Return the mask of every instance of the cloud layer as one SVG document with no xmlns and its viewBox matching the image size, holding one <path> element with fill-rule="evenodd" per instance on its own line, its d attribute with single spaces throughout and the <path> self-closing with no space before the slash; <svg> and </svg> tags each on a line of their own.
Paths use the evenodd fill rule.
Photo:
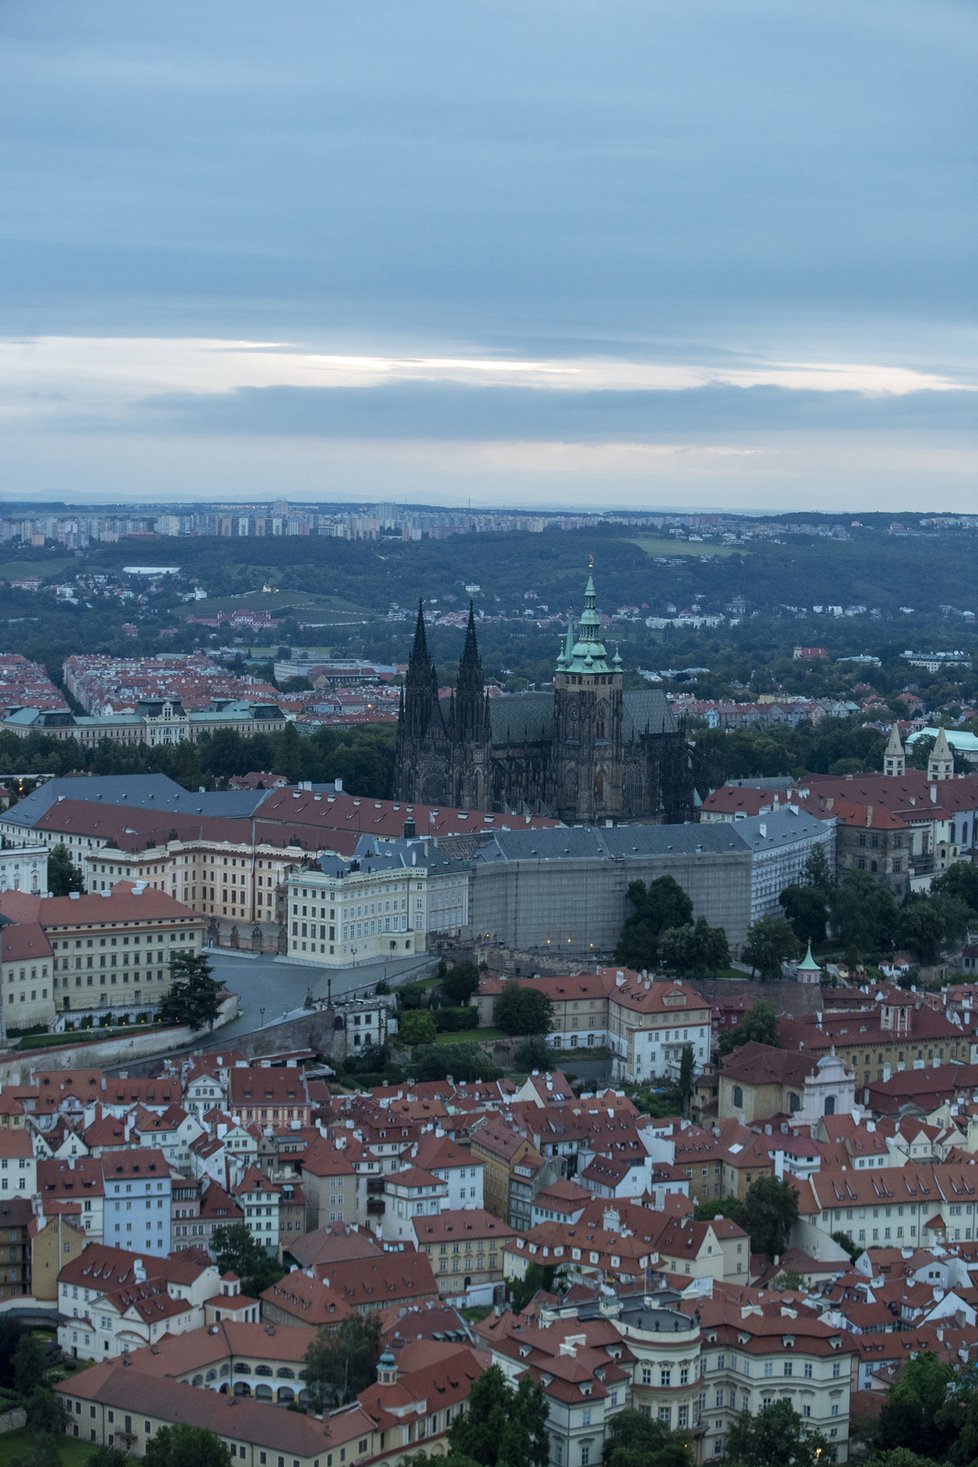
<svg viewBox="0 0 978 1467">
<path fill-rule="evenodd" d="M 244 440 L 276 437 L 279 473 L 267 492 L 315 492 L 308 440 L 343 442 L 343 478 L 350 495 L 407 492 L 427 457 L 432 480 L 461 476 L 439 492 L 465 500 L 468 480 L 482 494 L 505 444 L 590 443 L 579 495 L 634 498 L 620 444 L 738 447 L 779 462 L 785 501 L 824 493 L 824 463 L 846 464 L 851 504 L 895 493 L 924 505 L 961 492 L 960 466 L 974 449 L 974 341 L 978 16 L 970 0 L 802 0 L 617 0 L 378 1 L 345 7 L 316 0 L 215 0 L 135 7 L 127 0 L 50 0 L 43 8 L 12 3 L 0 13 L 0 181 L 6 206 L 0 301 L 8 344 L 0 349 L 0 423 L 6 430 L 0 493 L 130 493 L 150 437 L 173 447 L 171 497 L 256 490 Z M 710 491 L 751 503 L 743 462 L 731 453 Z M 549 470 L 528 468 L 522 481 L 547 498 Z M 389 461 L 395 444 L 412 445 L 410 472 Z M 771 504 L 777 481 L 757 479 L 756 503 Z M 573 468 L 561 467 L 561 498 L 575 494 Z M 499 498 L 511 492 L 511 470 L 498 472 Z M 607 477 L 593 462 L 604 443 Z"/>
</svg>

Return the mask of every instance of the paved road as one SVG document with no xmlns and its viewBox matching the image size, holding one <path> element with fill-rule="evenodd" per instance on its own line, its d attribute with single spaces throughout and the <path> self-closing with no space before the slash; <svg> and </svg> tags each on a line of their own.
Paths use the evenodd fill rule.
<svg viewBox="0 0 978 1467">
<path fill-rule="evenodd" d="M 431 964 L 432 958 L 427 955 L 385 963 L 362 964 L 350 969 L 327 970 L 311 965 L 289 964 L 269 957 L 230 953 L 226 950 L 208 949 L 207 954 L 214 976 L 240 997 L 240 1016 L 219 1031 L 221 1039 L 231 1038 L 306 1012 L 305 1001 L 309 993 L 316 999 L 325 999 L 329 990 L 335 999 L 371 989 L 383 978 L 392 983 L 406 981 L 413 974 Z"/>
</svg>

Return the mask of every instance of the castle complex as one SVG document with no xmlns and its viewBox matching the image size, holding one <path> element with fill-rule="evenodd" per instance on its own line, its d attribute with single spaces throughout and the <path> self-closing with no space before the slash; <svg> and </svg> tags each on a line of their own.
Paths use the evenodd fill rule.
<svg viewBox="0 0 978 1467">
<path fill-rule="evenodd" d="M 459 808 L 546 813 L 570 824 L 630 820 L 678 821 L 690 816 L 692 786 L 685 732 L 660 690 L 623 690 L 623 665 L 617 650 L 610 659 L 602 640 L 593 579 L 589 573 L 583 611 L 576 628 L 570 622 L 556 665 L 552 691 L 489 699 L 484 685 L 472 606 L 455 686 L 448 699 L 439 699 L 437 672 L 428 650 L 423 608 L 419 613 L 399 711 L 395 767 L 395 797 L 408 802 L 453 805 Z"/>
</svg>

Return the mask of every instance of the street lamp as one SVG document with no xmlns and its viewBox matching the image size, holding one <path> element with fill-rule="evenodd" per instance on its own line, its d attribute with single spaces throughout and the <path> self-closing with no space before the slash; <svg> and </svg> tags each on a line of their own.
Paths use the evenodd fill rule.
<svg viewBox="0 0 978 1467">
<path fill-rule="evenodd" d="M 263 1030 L 264 1024 L 265 1007 L 261 1006 L 259 1009 L 260 1019 L 260 1026 Z"/>
</svg>

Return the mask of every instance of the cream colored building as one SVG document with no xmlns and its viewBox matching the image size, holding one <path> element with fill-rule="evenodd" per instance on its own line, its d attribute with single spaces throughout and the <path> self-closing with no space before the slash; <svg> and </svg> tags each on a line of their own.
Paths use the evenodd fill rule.
<svg viewBox="0 0 978 1467">
<path fill-rule="evenodd" d="M 457 935 L 468 922 L 468 873 L 460 863 L 444 860 L 430 842 L 404 839 L 381 843 L 362 838 L 352 859 L 323 855 L 315 865 L 293 872 L 287 880 L 288 957 L 293 961 L 314 963 L 320 967 L 347 967 L 360 963 L 405 956 L 426 951 L 429 934 Z"/>
<path fill-rule="evenodd" d="M 0 894 L 0 947 L 4 1028 L 26 1027 L 26 1022 L 51 1025 L 59 1016 L 152 1009 L 170 987 L 169 963 L 180 952 L 199 953 L 204 933 L 204 919 L 161 891 L 118 883 L 112 890 L 97 894 L 50 897 L 10 891 Z"/>
<path fill-rule="evenodd" d="M 47 873 L 48 849 L 45 844 L 34 844 L 0 848 L 0 891 L 13 890 L 39 894 L 47 891 Z"/>
</svg>

